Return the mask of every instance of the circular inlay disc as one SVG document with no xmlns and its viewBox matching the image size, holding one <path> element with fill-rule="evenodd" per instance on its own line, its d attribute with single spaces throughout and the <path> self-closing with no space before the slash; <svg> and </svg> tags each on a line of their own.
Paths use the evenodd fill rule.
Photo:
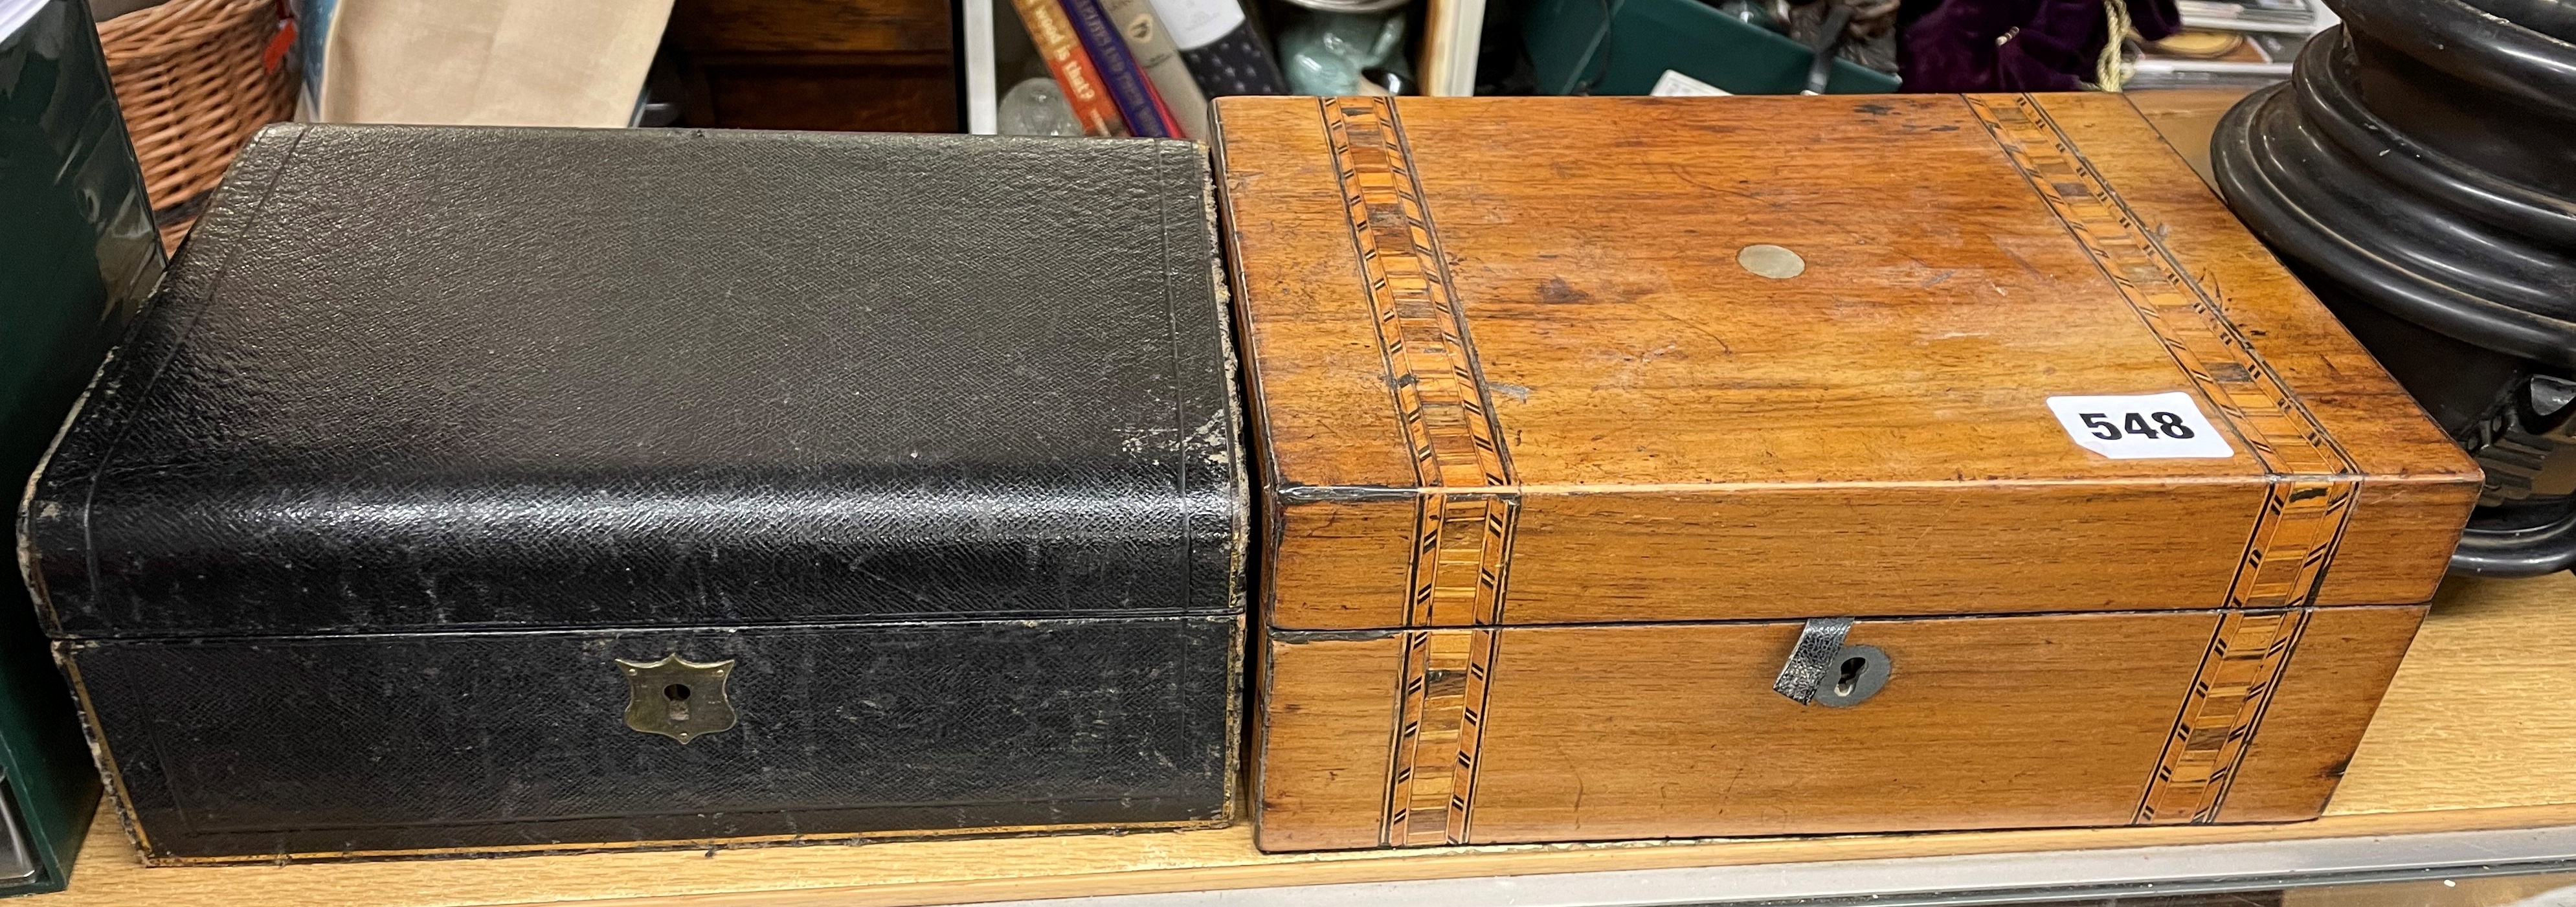
<svg viewBox="0 0 2576 907">
<path fill-rule="evenodd" d="M 1774 279 L 1789 279 L 1800 275 L 1805 270 L 1805 262 L 1798 254 L 1784 247 L 1768 244 L 1755 244 L 1743 247 L 1738 254 L 1738 263 L 1747 270 L 1757 275 Z"/>
</svg>

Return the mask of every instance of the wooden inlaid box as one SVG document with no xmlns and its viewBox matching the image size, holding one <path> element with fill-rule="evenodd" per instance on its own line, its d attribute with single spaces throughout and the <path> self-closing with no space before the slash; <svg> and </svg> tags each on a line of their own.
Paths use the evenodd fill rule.
<svg viewBox="0 0 2576 907">
<path fill-rule="evenodd" d="M 1259 844 L 1273 850 L 1909 830 L 2302 820 L 2320 813 L 2414 632 L 2480 485 L 2477 469 L 2227 211 L 2123 97 L 1990 95 L 1846 98 L 1220 99 L 1221 197 L 1265 484 L 1264 636 L 1257 645 Z"/>
</svg>

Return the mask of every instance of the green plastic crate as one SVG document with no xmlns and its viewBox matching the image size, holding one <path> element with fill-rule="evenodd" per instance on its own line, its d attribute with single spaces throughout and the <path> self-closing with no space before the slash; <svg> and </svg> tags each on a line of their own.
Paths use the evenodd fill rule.
<svg viewBox="0 0 2576 907">
<path fill-rule="evenodd" d="M 0 513 L 15 514 L 19 491 L 109 346 L 156 285 L 163 269 L 162 250 L 85 0 L 47 0 L 0 38 L 0 489 L 8 489 Z M 100 781 L 79 727 L 71 694 L 54 665 L 23 583 L 13 565 L 0 569 L 0 808 L 17 828 L 0 830 L 0 896 L 61 889 L 96 808 Z"/>
<path fill-rule="evenodd" d="M 1736 94 L 1796 94 L 1803 90 L 1814 55 L 1810 49 L 1778 33 L 1732 18 L 1697 0 L 1537 0 L 1522 32 L 1537 72 L 1539 91 L 1548 94 L 1572 94 L 1589 78 L 1594 79 L 1590 95 L 1642 95 L 1648 93 L 1664 71 L 1670 69 Z M 1888 93 L 1897 90 L 1899 79 L 1837 58 L 1827 81 L 1827 93 L 1852 94 Z M 1601 27 L 1606 9 L 1614 27 L 1605 32 Z"/>
</svg>

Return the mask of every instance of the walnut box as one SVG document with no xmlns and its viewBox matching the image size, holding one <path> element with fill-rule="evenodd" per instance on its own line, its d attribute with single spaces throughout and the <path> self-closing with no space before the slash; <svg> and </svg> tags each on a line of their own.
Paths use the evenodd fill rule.
<svg viewBox="0 0 2576 907">
<path fill-rule="evenodd" d="M 1273 850 L 1949 829 L 2303 820 L 2320 813 L 2413 634 L 2479 489 L 2479 472 L 2118 95 L 1792 98 L 1338 99 L 1243 97 L 1218 102 L 1221 201 L 1262 475 L 1264 628 L 1255 659 L 1260 846 Z"/>
</svg>

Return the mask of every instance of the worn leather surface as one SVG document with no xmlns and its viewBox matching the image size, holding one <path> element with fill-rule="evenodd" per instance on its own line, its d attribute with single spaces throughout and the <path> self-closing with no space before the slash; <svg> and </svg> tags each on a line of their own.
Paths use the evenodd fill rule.
<svg viewBox="0 0 2576 907">
<path fill-rule="evenodd" d="M 1228 806 L 1245 518 L 1203 154 L 1192 144 L 728 132 L 283 126 L 257 137 L 88 397 L 33 490 L 23 524 L 29 574 L 151 857 L 170 858 L 1221 820 Z M 737 726 L 683 743 L 626 726 L 629 691 L 616 659 L 731 660 Z"/>
<path fill-rule="evenodd" d="M 649 130 L 557 130 L 280 125 L 248 146 L 154 302 L 106 370 L 33 492 L 24 527 L 31 578 L 58 637 L 202 637 L 483 628 L 636 627 L 1236 613 L 1243 498 L 1202 151 L 1190 143 Z"/>
<path fill-rule="evenodd" d="M 82 641 L 64 645 L 104 723 L 104 738 L 154 858 L 629 842 L 782 835 L 1221 820 L 1226 813 L 1239 616 L 719 629 L 444 634 L 183 641 Z M 694 662 L 737 661 L 726 687 L 738 724 L 684 744 L 625 725 L 629 690 L 615 660 L 654 661 L 674 652 Z"/>
</svg>

